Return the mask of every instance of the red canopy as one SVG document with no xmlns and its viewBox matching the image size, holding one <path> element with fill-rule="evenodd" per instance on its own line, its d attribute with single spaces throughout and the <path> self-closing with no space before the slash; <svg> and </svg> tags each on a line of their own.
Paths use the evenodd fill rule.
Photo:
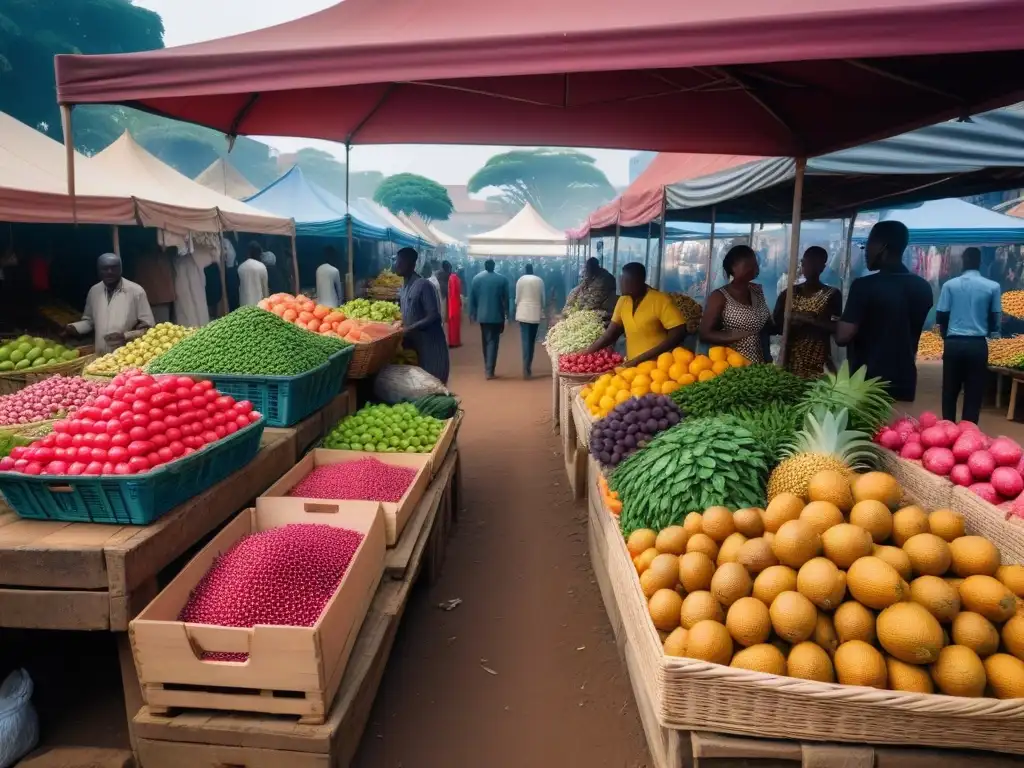
<svg viewBox="0 0 1024 768">
<path fill-rule="evenodd" d="M 621 147 L 666 151 L 801 156 L 818 154 L 982 109 L 1004 105 L 1024 97 L 1024 1 L 1008 0 L 535 0 L 486 2 L 479 0 L 348 0 L 317 14 L 264 30 L 179 48 L 121 55 L 56 57 L 59 100 L 66 104 L 115 101 L 238 134 L 298 135 L 362 143 L 486 143 Z"/>
</svg>

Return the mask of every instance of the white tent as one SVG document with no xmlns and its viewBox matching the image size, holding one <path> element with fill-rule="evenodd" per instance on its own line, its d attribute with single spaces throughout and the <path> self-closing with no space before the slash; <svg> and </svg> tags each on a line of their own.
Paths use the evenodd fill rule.
<svg viewBox="0 0 1024 768">
<path fill-rule="evenodd" d="M 556 229 L 541 217 L 531 205 L 527 204 L 509 221 L 492 231 L 470 237 L 468 255 L 472 257 L 499 257 L 554 258 L 565 256 L 567 251 L 567 239 L 565 233 Z"/>
<path fill-rule="evenodd" d="M 219 193 L 242 201 L 257 194 L 260 190 L 249 182 L 247 178 L 230 163 L 223 158 L 219 158 L 195 178 L 196 182 Z"/>
<path fill-rule="evenodd" d="M 460 241 L 444 232 L 431 223 L 432 224 L 428 224 L 428 229 L 441 245 L 450 246 L 456 246 L 461 245 Z"/>
</svg>

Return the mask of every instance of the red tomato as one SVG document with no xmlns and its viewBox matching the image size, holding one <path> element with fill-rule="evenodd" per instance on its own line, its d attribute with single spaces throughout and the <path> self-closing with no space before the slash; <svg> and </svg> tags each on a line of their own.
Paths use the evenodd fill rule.
<svg viewBox="0 0 1024 768">
<path fill-rule="evenodd" d="M 110 447 L 112 438 L 111 434 L 105 433 L 98 434 L 94 436 L 93 443 L 94 447 L 104 449 Z"/>
<path fill-rule="evenodd" d="M 173 401 L 166 404 L 163 408 L 164 412 L 169 416 L 172 415 L 176 416 L 180 413 L 180 409 L 177 401 Z"/>
<path fill-rule="evenodd" d="M 123 429 L 128 429 L 134 425 L 134 419 L 137 414 L 135 414 L 130 411 L 126 411 L 118 417 L 118 421 Z"/>
<path fill-rule="evenodd" d="M 154 395 L 156 390 L 148 386 L 141 386 L 135 389 L 135 396 L 141 401 L 149 401 L 152 396 Z"/>
<path fill-rule="evenodd" d="M 56 422 L 53 426 L 53 431 L 58 434 L 67 433 L 68 431 L 68 420 L 64 419 Z"/>
<path fill-rule="evenodd" d="M 137 400 L 132 403 L 131 409 L 133 413 L 138 414 L 146 414 L 150 409 L 149 401 Z"/>
<path fill-rule="evenodd" d="M 166 463 L 172 461 L 175 457 L 174 453 L 170 447 L 162 447 L 158 449 L 157 453 L 160 463 Z"/>
<path fill-rule="evenodd" d="M 192 407 L 196 409 L 201 409 L 205 407 L 206 403 L 206 398 L 202 395 L 194 395 L 191 400 Z"/>
<path fill-rule="evenodd" d="M 225 395 L 221 395 L 215 399 L 215 403 L 220 409 L 225 410 L 234 406 L 236 401 L 231 396 Z"/>
<path fill-rule="evenodd" d="M 47 462 L 54 460 L 56 454 L 54 449 L 44 446 L 41 446 L 32 448 L 29 457 L 32 460 Z"/>
<path fill-rule="evenodd" d="M 215 427 L 217 426 L 221 426 L 226 425 L 227 419 L 224 413 L 218 412 L 211 417 Z"/>
<path fill-rule="evenodd" d="M 158 434 L 153 434 L 149 437 L 149 441 L 158 449 L 165 446 L 170 442 L 166 435 L 162 433 Z"/>
<path fill-rule="evenodd" d="M 162 393 L 172 394 L 178 386 L 177 378 L 173 376 L 165 376 L 158 379 L 158 386 Z"/>
<path fill-rule="evenodd" d="M 231 435 L 238 431 L 239 427 L 235 421 L 228 421 L 224 426 L 227 435 Z"/>
<path fill-rule="evenodd" d="M 57 437 L 54 433 L 50 433 L 40 441 L 43 446 L 52 447 L 56 446 L 56 441 Z M 13 455 L 13 451 L 12 451 L 11 455 Z M 18 450 L 17 448 L 13 450 Z"/>
<path fill-rule="evenodd" d="M 133 474 L 133 470 L 128 463 L 117 463 L 113 469 L 113 473 L 117 475 L 128 475 Z"/>
<path fill-rule="evenodd" d="M 127 404 L 131 405 L 135 403 L 138 399 L 136 395 L 133 391 L 126 391 L 123 395 L 118 398 Z"/>
<path fill-rule="evenodd" d="M 144 427 L 148 427 L 150 420 L 149 415 L 142 413 L 137 413 L 133 415 L 132 422 L 133 426 Z"/>
<path fill-rule="evenodd" d="M 72 437 L 72 441 L 71 445 L 74 447 L 79 447 L 82 443 L 83 439 L 84 439 L 82 434 L 74 434 Z"/>
<path fill-rule="evenodd" d="M 209 380 L 201 380 L 195 383 L 199 386 L 201 390 L 213 390 L 214 386 L 213 382 Z"/>
<path fill-rule="evenodd" d="M 180 456 L 185 452 L 186 446 L 180 440 L 176 440 L 171 442 L 168 446 L 168 450 L 172 452 L 173 456 L 176 457 Z"/>
<path fill-rule="evenodd" d="M 102 474 L 107 475 L 113 474 L 115 465 L 111 461 L 107 461 L 103 463 Z"/>
<path fill-rule="evenodd" d="M 130 405 L 123 402 L 123 401 L 115 399 L 111 404 L 109 408 L 114 414 L 119 415 L 124 412 L 130 410 Z"/>
<path fill-rule="evenodd" d="M 249 419 L 250 423 L 254 423 L 258 421 L 262 418 L 262 414 L 257 411 L 253 411 L 249 413 Z"/>
<path fill-rule="evenodd" d="M 59 475 L 63 475 L 67 474 L 68 467 L 68 463 L 64 461 L 52 461 L 44 467 L 44 471 L 46 474 Z"/>
<path fill-rule="evenodd" d="M 217 425 L 211 417 L 206 417 L 201 420 L 202 428 L 207 431 L 211 430 Z"/>
<path fill-rule="evenodd" d="M 108 457 L 108 452 L 106 449 L 93 447 L 90 452 L 90 459 L 94 462 L 105 462 Z"/>
<path fill-rule="evenodd" d="M 166 430 L 165 434 L 168 440 L 172 442 L 181 440 L 183 434 L 181 430 L 177 427 L 170 427 Z"/>
<path fill-rule="evenodd" d="M 152 451 L 154 452 L 149 453 L 145 458 L 150 467 L 156 467 L 163 463 L 157 451 Z"/>
<path fill-rule="evenodd" d="M 84 474 L 88 464 L 81 462 L 74 462 L 68 466 L 67 470 L 67 474 L 71 476 L 76 476 Z"/>
<path fill-rule="evenodd" d="M 154 421 L 161 421 L 164 419 L 165 415 L 164 411 L 159 408 L 150 408 L 147 414 L 151 422 Z"/>
<path fill-rule="evenodd" d="M 208 404 L 215 403 L 220 396 L 218 392 L 214 389 L 209 389 L 205 391 L 205 399 Z"/>
<path fill-rule="evenodd" d="M 91 459 L 92 448 L 83 446 L 76 450 L 75 458 L 79 461 L 87 461 Z"/>
<path fill-rule="evenodd" d="M 42 474 L 43 470 L 43 466 L 38 462 L 33 461 L 26 464 L 22 470 L 25 474 L 32 475 L 38 475 Z"/>
<path fill-rule="evenodd" d="M 95 439 L 97 435 L 93 434 L 92 432 L 88 432 L 82 436 L 82 445 L 91 447 L 94 443 Z"/>
<path fill-rule="evenodd" d="M 78 410 L 76 417 L 80 419 L 89 419 L 95 421 L 101 418 L 101 409 L 94 406 L 89 406 Z"/>
<path fill-rule="evenodd" d="M 247 400 L 243 400 L 236 403 L 236 408 L 240 414 L 248 414 L 253 410 L 253 406 L 251 402 Z"/>
<path fill-rule="evenodd" d="M 166 414 L 163 420 L 166 429 L 176 428 L 180 425 L 181 421 L 179 416 L 170 414 Z"/>
<path fill-rule="evenodd" d="M 83 474 L 88 475 L 100 475 L 103 470 L 103 464 L 99 461 L 91 461 L 86 467 Z"/>
<path fill-rule="evenodd" d="M 249 415 L 241 415 L 237 417 L 236 422 L 235 422 L 239 428 L 244 428 L 250 424 Z"/>
<path fill-rule="evenodd" d="M 153 395 L 150 399 L 151 405 L 156 408 L 162 408 L 173 400 L 172 396 L 165 392 L 161 391 Z"/>
<path fill-rule="evenodd" d="M 97 434 L 101 434 L 106 432 L 108 423 L 106 420 L 101 420 L 94 422 L 90 431 L 90 433 Z"/>
<path fill-rule="evenodd" d="M 107 434 L 112 436 L 122 431 L 123 427 L 119 419 L 114 419 L 107 422 L 106 431 Z"/>
<path fill-rule="evenodd" d="M 111 437 L 111 446 L 126 447 L 131 441 L 130 435 L 126 432 L 119 432 Z"/>
<path fill-rule="evenodd" d="M 68 447 L 72 445 L 73 439 L 72 435 L 64 431 L 60 431 L 56 436 L 56 445 L 60 447 Z"/>
<path fill-rule="evenodd" d="M 131 441 L 142 441 L 148 439 L 149 433 L 145 427 L 136 426 L 131 429 L 128 434 Z"/>
<path fill-rule="evenodd" d="M 191 388 L 195 382 L 189 377 L 185 376 L 180 376 L 176 378 L 176 384 L 178 388 L 186 387 Z"/>
<path fill-rule="evenodd" d="M 215 442 L 219 439 L 216 433 L 211 430 L 207 430 L 202 433 L 201 437 L 204 443 L 210 443 Z"/>
<path fill-rule="evenodd" d="M 135 440 L 127 447 L 128 454 L 133 457 L 145 456 L 147 454 L 153 451 L 153 445 L 147 440 Z"/>
<path fill-rule="evenodd" d="M 180 401 L 185 399 L 189 399 L 192 397 L 191 384 L 187 386 L 179 386 L 176 388 L 174 393 L 176 400 Z"/>
<path fill-rule="evenodd" d="M 119 445 L 115 445 L 109 449 L 107 453 L 109 461 L 115 463 L 115 464 L 126 461 L 129 456 L 128 450 L 126 448 Z"/>
<path fill-rule="evenodd" d="M 224 438 L 227 434 L 226 427 L 223 425 L 218 425 L 214 428 L 214 432 L 216 435 L 217 439 Z"/>
</svg>

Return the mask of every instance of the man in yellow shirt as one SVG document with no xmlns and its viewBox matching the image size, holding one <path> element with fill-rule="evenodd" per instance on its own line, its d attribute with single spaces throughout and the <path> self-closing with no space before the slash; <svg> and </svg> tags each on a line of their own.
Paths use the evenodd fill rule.
<svg viewBox="0 0 1024 768">
<path fill-rule="evenodd" d="M 610 325 L 602 337 L 585 351 L 591 353 L 612 345 L 625 333 L 627 353 L 625 366 L 631 367 L 648 360 L 655 360 L 660 354 L 682 345 L 686 335 L 686 323 L 684 317 L 668 295 L 647 285 L 645 267 L 636 261 L 624 265 L 621 272 L 620 285 L 621 296 L 616 303 Z"/>
</svg>

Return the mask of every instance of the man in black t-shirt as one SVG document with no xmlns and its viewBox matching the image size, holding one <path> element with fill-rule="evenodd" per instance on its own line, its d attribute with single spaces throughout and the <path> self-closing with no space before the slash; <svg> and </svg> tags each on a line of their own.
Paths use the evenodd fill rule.
<svg viewBox="0 0 1024 768">
<path fill-rule="evenodd" d="M 933 302 L 931 286 L 921 277 L 913 274 L 903 265 L 902 258 L 909 239 L 909 232 L 903 223 L 896 221 L 881 221 L 873 227 L 868 238 L 865 257 L 868 269 L 875 273 L 857 279 L 852 283 L 843 314 L 836 331 L 836 340 L 839 345 L 848 347 L 848 357 L 852 371 L 866 365 L 868 377 L 878 377 L 888 382 L 889 393 L 898 401 L 913 402 L 916 393 L 917 371 L 915 362 L 920 335 Z"/>
</svg>

